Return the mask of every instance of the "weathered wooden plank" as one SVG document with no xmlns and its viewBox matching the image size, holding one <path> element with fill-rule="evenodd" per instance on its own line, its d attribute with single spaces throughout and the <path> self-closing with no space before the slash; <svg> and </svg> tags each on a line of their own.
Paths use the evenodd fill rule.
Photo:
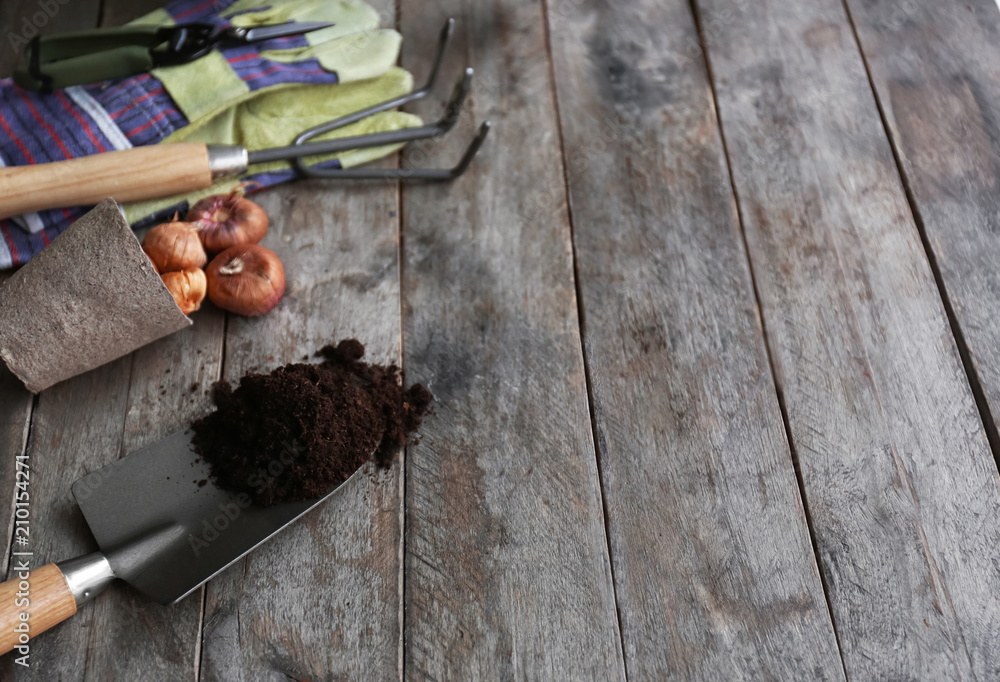
<svg viewBox="0 0 1000 682">
<path fill-rule="evenodd" d="M 679 63 L 677 56 L 698 38 L 687 1 L 636 0 L 609 5 L 593 0 L 571 5 L 549 4 L 548 17 L 567 169 L 578 278 L 585 321 L 584 334 L 628 675 L 637 679 L 844 679 L 844 673 L 813 552 L 762 334 L 704 61 L 699 55 Z"/>
<path fill-rule="evenodd" d="M 1000 492 L 996 468 L 928 262 L 915 227 L 843 5 L 813 0 L 794 3 L 738 3 L 698 0 L 724 135 L 773 359 L 848 676 L 860 679 L 996 679 L 1000 673 L 1000 656 L 995 645 L 1000 628 L 1000 528 Z"/>
<path fill-rule="evenodd" d="M 204 410 L 205 394 L 197 394 L 200 407 L 191 403 L 191 377 L 196 376 L 202 361 L 188 358 L 185 365 L 175 364 L 177 355 L 202 357 L 196 346 L 210 336 L 221 339 L 221 315 L 216 312 L 217 322 L 202 318 L 199 325 L 152 344 L 130 356 L 58 385 L 41 394 L 35 409 L 28 453 L 33 470 L 31 485 L 31 547 L 35 565 L 64 559 L 97 549 L 69 491 L 74 480 L 165 434 Z M 18 679 L 63 680 L 105 678 L 111 669 L 132 680 L 149 675 L 181 680 L 194 674 L 201 605 L 198 598 L 175 608 L 160 607 L 118 585 L 68 621 L 32 642 L 32 669 L 19 672 Z M 122 424 L 143 429 L 140 433 L 122 433 Z M 217 364 L 222 348 L 214 348 Z M 155 393 L 155 399 L 146 399 L 146 393 Z"/>
<path fill-rule="evenodd" d="M 96 550 L 96 546 L 70 492 L 70 486 L 77 478 L 105 465 L 121 455 L 122 426 L 127 398 L 131 360 L 129 356 L 57 385 L 40 394 L 33 414 L 31 432 L 27 451 L 32 469 L 30 489 L 31 508 L 30 545 L 33 566 L 66 559 Z M 101 599 L 31 642 L 30 669 L 18 671 L 18 680 L 83 680 L 91 647 L 105 645 L 100 632 L 93 627 Z"/>
<path fill-rule="evenodd" d="M 125 407 L 121 453 L 130 453 L 186 425 L 211 409 L 207 388 L 221 375 L 225 313 L 207 305 L 203 310 L 193 314 L 195 325 L 136 351 L 132 356 L 128 395 Z M 202 607 L 201 591 L 174 606 L 164 607 L 129 589 L 116 589 L 95 601 L 91 617 L 91 638 L 84 679 L 106 679 L 112 670 L 119 679 L 193 679 L 198 665 Z"/>
<path fill-rule="evenodd" d="M 204 376 L 214 380 L 219 374 L 223 318 L 218 310 L 197 314 L 195 326 L 154 343 L 125 358 L 58 385 L 40 394 L 34 414 L 28 454 L 34 473 L 30 488 L 32 504 L 31 543 L 35 565 L 66 559 L 96 549 L 70 491 L 72 481 L 180 427 L 206 410 L 208 399 L 203 391 L 191 392 L 192 381 Z M 18 679 L 62 680 L 105 679 L 111 671 L 125 679 L 187 679 L 195 674 L 202 601 L 195 597 L 175 607 L 162 607 L 119 585 L 80 610 L 76 616 L 32 642 L 32 669 L 18 672 Z"/>
<path fill-rule="evenodd" d="M 452 78 L 467 62 L 477 70 L 473 101 L 457 130 L 441 141 L 409 148 L 403 158 L 414 166 L 455 159 L 473 134 L 473 120 L 490 117 L 496 124 L 493 134 L 467 175 L 450 185 L 404 187 L 404 355 L 409 379 L 426 382 L 437 397 L 436 414 L 426 421 L 421 442 L 407 451 L 404 676 L 409 679 L 622 679 L 624 675 L 582 360 L 561 159 L 541 4 L 503 1 L 466 3 L 410 2 L 402 6 L 402 23 L 407 37 L 402 64 L 420 73 L 427 71 L 438 23 L 429 17 L 457 17 L 455 46 L 443 72 Z M 530 216 L 521 212 L 542 190 L 549 192 L 545 208 Z M 428 118 L 438 114 L 438 103 L 420 106 Z"/>
<path fill-rule="evenodd" d="M 997 453 L 997 419 L 1000 415 L 1000 356 L 997 343 L 1000 333 L 996 312 L 1000 307 L 997 265 L 1000 261 L 1000 92 L 1000 13 L 994 0 L 978 0 L 956 4 L 909 0 L 897 4 L 848 2 L 874 87 L 921 227 L 958 326 L 975 389 L 982 392 L 982 410 Z"/>
<path fill-rule="evenodd" d="M 397 677 L 400 628 L 401 468 L 398 462 L 393 468 L 353 482 L 316 511 L 209 584 L 204 627 L 202 680 L 314 679 L 390 679 Z M 311 180 L 288 190 L 258 195 L 273 224 L 263 243 L 277 252 L 285 265 L 288 287 L 283 304 L 261 319 L 230 317 L 224 377 L 233 382 L 253 367 L 266 371 L 287 362 L 295 362 L 335 339 L 355 337 L 366 344 L 366 357 L 377 362 L 399 362 L 400 339 L 396 189 L 382 184 L 348 185 Z"/>
<path fill-rule="evenodd" d="M 401 642 L 402 462 L 353 482 L 320 508 L 208 585 L 204 621 L 201 680 L 315 679 L 397 679 Z M 300 361 L 323 345 L 342 338 L 356 338 L 366 345 L 366 360 L 400 364 L 399 241 L 398 192 L 394 184 L 309 181 L 258 196 L 272 221 L 264 244 L 276 252 L 284 263 L 288 286 L 282 305 L 261 319 L 230 317 L 226 341 L 225 379 L 234 381 L 251 369 L 266 371 L 284 363 Z M 395 24 L 394 4 L 390 1 L 373 2 L 386 26 Z M 382 165 L 392 166 L 396 159 L 387 159 Z"/>
<path fill-rule="evenodd" d="M 217 378 L 221 358 L 222 314 L 216 310 L 196 314 L 196 325 L 150 345 L 125 358 L 54 387 L 41 394 L 34 415 L 29 453 L 36 475 L 31 484 L 33 548 L 37 565 L 52 560 L 63 560 L 96 548 L 69 490 L 74 480 L 180 427 L 206 410 L 208 399 L 204 391 L 190 392 L 191 383 L 201 377 Z M 174 607 L 162 607 L 119 584 L 65 623 L 32 643 L 32 670 L 19 675 L 19 679 L 62 680 L 105 679 L 111 670 L 124 679 L 188 679 L 195 674 L 202 601 L 196 596 Z"/>
</svg>

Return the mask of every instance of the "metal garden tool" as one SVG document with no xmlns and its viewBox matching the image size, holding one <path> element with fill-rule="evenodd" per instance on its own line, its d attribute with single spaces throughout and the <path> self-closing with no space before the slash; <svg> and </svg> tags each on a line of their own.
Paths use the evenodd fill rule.
<svg viewBox="0 0 1000 682">
<path fill-rule="evenodd" d="M 423 126 L 313 142 L 312 139 L 370 116 L 425 97 L 434 87 L 453 23 L 450 19 L 442 30 L 430 77 L 424 87 L 302 132 L 291 146 L 249 151 L 242 146 L 195 143 L 163 144 L 112 152 L 43 164 L 0 168 L 0 219 L 45 209 L 95 204 L 107 197 L 123 202 L 161 198 L 210 187 L 216 179 L 240 174 L 255 164 L 291 160 L 302 176 L 341 179 L 451 180 L 465 171 L 489 132 L 489 121 L 483 123 L 458 164 L 446 169 L 338 169 L 306 164 L 303 159 L 363 148 L 378 147 L 443 136 L 456 124 L 471 85 L 472 69 L 467 69 L 457 83 L 443 117 L 435 123 Z"/>
<path fill-rule="evenodd" d="M 221 44 L 245 44 L 306 33 L 334 25 L 322 22 L 289 22 L 277 25 L 250 27 L 223 27 L 207 23 L 193 23 L 170 26 L 133 25 L 35 37 L 26 48 L 27 66 L 14 71 L 14 81 L 23 88 L 30 90 L 48 90 L 136 75 L 163 66 L 171 66 L 189 62 L 204 56 Z"/>
<path fill-rule="evenodd" d="M 279 504 L 265 508 L 253 505 L 247 493 L 235 494 L 199 482 L 210 477 L 207 466 L 192 449 L 190 431 L 180 431 L 79 479 L 72 485 L 72 492 L 101 551 L 43 566 L 28 573 L 23 568 L 25 555 L 12 551 L 12 578 L 0 586 L 0 653 L 5 653 L 75 614 L 79 607 L 93 598 L 119 578 L 154 600 L 165 605 L 178 601 L 333 495 L 343 484 L 321 499 Z M 18 602 L 18 593 L 25 593 L 28 602 Z"/>
</svg>

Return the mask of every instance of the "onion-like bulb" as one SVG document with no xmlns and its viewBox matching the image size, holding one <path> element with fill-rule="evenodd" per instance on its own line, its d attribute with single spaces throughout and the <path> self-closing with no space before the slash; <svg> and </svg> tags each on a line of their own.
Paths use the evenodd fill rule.
<svg viewBox="0 0 1000 682">
<path fill-rule="evenodd" d="M 209 196 L 195 203 L 188 212 L 187 220 L 198 226 L 199 234 L 205 249 L 210 253 L 217 253 L 233 246 L 258 243 L 266 233 L 268 225 L 268 217 L 261 207 L 244 196 L 244 185 L 239 185 L 230 193 Z"/>
<path fill-rule="evenodd" d="M 215 257 L 206 270 L 209 298 L 218 307 L 241 315 L 252 316 L 262 315 L 273 309 L 281 299 L 285 290 L 285 277 L 283 265 L 274 252 L 260 245 L 241 245 L 229 248 Z"/>
<path fill-rule="evenodd" d="M 199 268 L 193 268 L 185 270 L 161 274 L 161 278 L 180 309 L 186 315 L 198 310 L 206 295 L 207 287 L 207 279 L 204 271 Z"/>
<path fill-rule="evenodd" d="M 200 240 L 197 226 L 186 222 L 174 221 L 158 225 L 150 230 L 142 242 L 142 248 L 152 262 L 158 273 L 163 274 L 193 268 L 203 268 L 207 261 L 207 256 Z"/>
</svg>

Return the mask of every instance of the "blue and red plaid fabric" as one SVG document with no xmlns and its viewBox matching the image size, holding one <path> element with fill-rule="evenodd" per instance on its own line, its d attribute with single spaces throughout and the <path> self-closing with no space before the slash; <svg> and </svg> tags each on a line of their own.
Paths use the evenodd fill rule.
<svg viewBox="0 0 1000 682">
<path fill-rule="evenodd" d="M 157 143 L 189 123 L 158 79 L 147 73 L 127 78 L 43 93 L 22 90 L 9 79 L 0 80 L 0 165 L 15 166 L 49 162 Z M 259 55 L 264 51 L 307 46 L 304 36 L 290 36 L 221 50 L 228 63 L 252 91 L 280 83 L 331 84 L 337 82 L 337 74 L 323 69 L 315 58 L 293 63 L 280 63 L 266 60 Z M 0 221 L 0 269 L 25 263 L 88 209 L 75 207 L 45 211 Z M 176 22 L 227 23 L 219 17 L 236 0 L 178 0 L 165 7 Z M 292 179 L 294 172 L 289 170 L 256 175 L 252 178 L 265 187 Z M 145 220 L 141 224 L 149 224 L 173 213 L 175 206 Z"/>
</svg>

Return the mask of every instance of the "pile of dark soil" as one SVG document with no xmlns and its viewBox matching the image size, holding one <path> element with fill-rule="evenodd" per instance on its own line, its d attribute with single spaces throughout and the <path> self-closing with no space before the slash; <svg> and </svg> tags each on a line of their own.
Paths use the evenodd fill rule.
<svg viewBox="0 0 1000 682">
<path fill-rule="evenodd" d="M 321 364 L 289 364 L 268 374 L 247 373 L 235 389 L 223 381 L 215 384 L 213 397 L 217 410 L 194 423 L 194 446 L 210 466 L 214 479 L 221 488 L 249 494 L 256 504 L 267 506 L 282 502 L 320 498 L 373 458 L 380 467 L 389 468 L 400 445 L 405 445 L 419 426 L 433 396 L 422 384 L 403 389 L 401 371 L 394 365 L 388 367 L 360 362 L 365 347 L 353 338 L 317 352 L 325 359 Z"/>
</svg>

